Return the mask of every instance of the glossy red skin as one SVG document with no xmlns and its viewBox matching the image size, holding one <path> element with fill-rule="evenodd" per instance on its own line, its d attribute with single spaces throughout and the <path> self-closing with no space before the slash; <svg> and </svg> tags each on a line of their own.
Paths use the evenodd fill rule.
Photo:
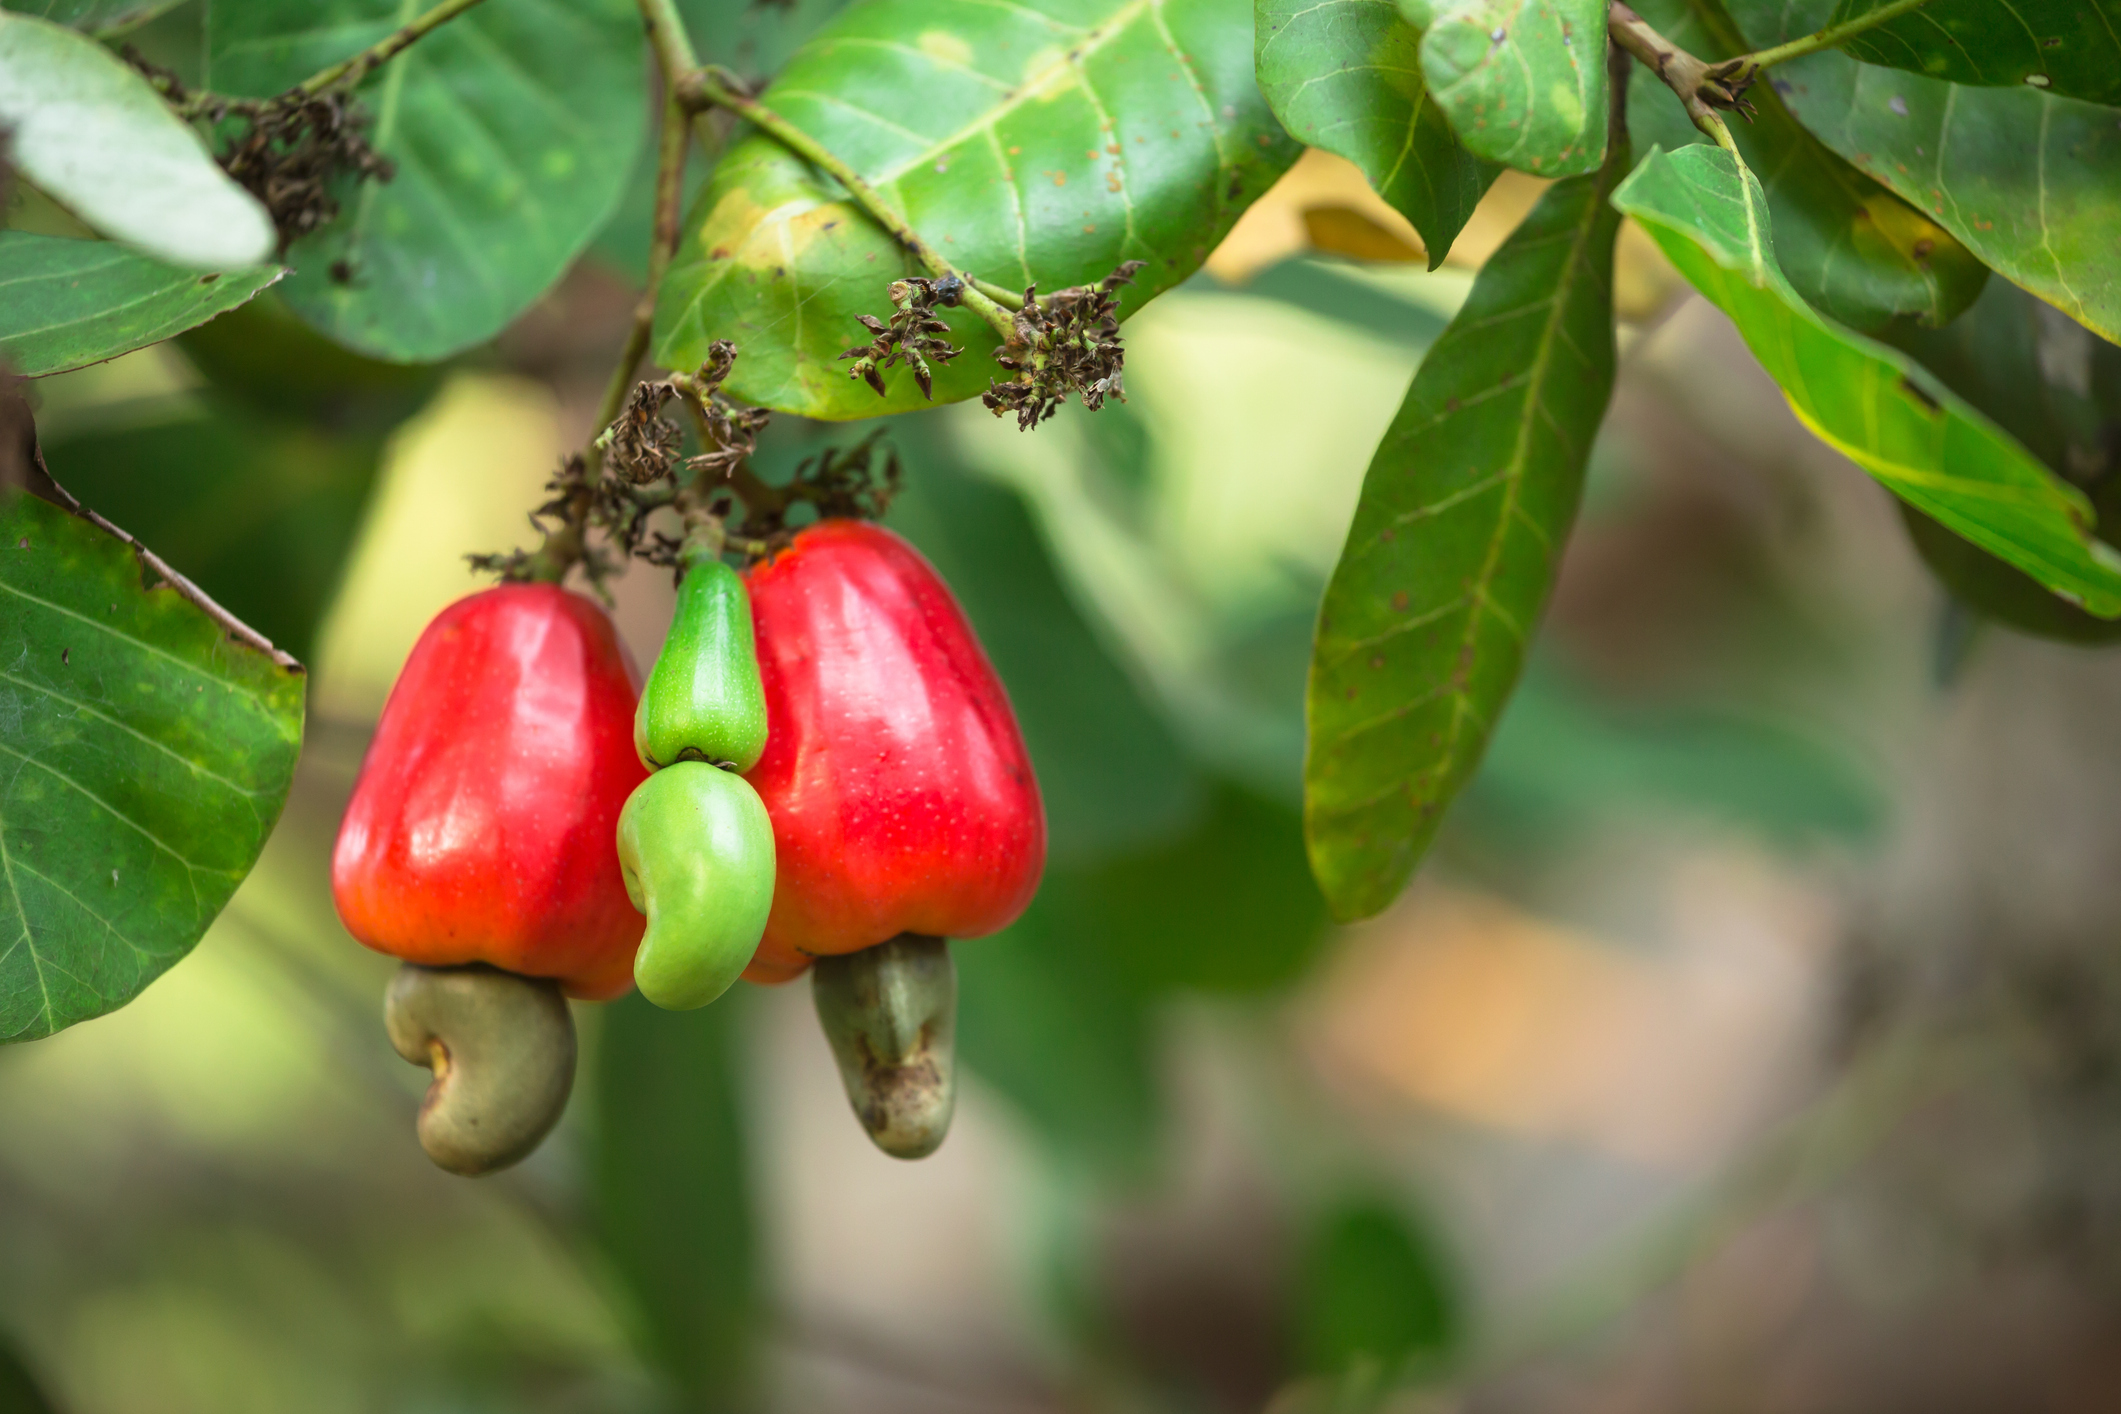
<svg viewBox="0 0 2121 1414">
<path fill-rule="evenodd" d="M 850 953 L 907 932 L 959 939 L 1003 929 L 1027 907 L 1038 885 L 1045 857 L 1045 819 L 1033 770 L 1005 692 L 952 593 L 924 558 L 898 535 L 866 522 L 830 519 L 800 531 L 788 549 L 751 569 L 748 576 L 769 725 L 765 753 L 748 778 L 763 798 L 774 826 L 778 884 L 762 944 L 745 976 L 762 983 L 790 980 L 816 956 Z"/>
<path fill-rule="evenodd" d="M 452 603 L 427 626 L 392 690 L 341 826 L 333 858 L 333 897 L 346 928 L 366 946 L 411 962 L 436 965 L 484 962 L 523 975 L 560 978 L 571 996 L 604 1000 L 626 992 L 645 922 L 626 895 L 616 847 L 616 826 L 624 801 L 646 775 L 633 750 L 632 729 L 639 678 L 604 611 L 587 599 L 550 584 L 501 585 Z"/>
</svg>

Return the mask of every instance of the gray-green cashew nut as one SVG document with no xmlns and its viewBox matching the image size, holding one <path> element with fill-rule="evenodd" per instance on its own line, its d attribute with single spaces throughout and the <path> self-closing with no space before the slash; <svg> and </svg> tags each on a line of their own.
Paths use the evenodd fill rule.
<svg viewBox="0 0 2121 1414">
<path fill-rule="evenodd" d="M 813 998 L 855 1113 L 877 1146 L 897 1158 L 918 1159 L 935 1151 L 946 1136 L 954 1109 L 954 1031 L 957 986 L 954 965 L 946 940 L 908 933 L 855 953 L 817 958 L 813 968 Z"/>
<path fill-rule="evenodd" d="M 574 1076 L 577 1044 L 569 1007 L 556 980 L 523 977 L 480 964 L 436 968 L 405 963 L 387 993 L 385 1019 L 392 1045 L 404 1059 L 435 1072 L 417 1119 L 417 1135 L 430 1158 L 443 1169 L 465 1176 L 478 1176 L 510 1166 L 532 1153 L 564 1112 Z"/>
</svg>

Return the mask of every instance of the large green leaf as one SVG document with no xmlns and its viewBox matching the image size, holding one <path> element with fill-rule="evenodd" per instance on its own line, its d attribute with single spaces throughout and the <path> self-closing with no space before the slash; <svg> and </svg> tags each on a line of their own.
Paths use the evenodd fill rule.
<svg viewBox="0 0 2121 1414">
<path fill-rule="evenodd" d="M 659 1010 L 635 992 L 601 1011 L 594 1062 L 595 1111 L 592 1162 L 597 1236 L 633 1299 L 635 1325 L 646 1352 L 684 1396 L 674 1407 L 705 1414 L 752 1409 L 762 1313 L 754 1248 L 756 1227 L 743 1112 L 743 1045 L 749 989 L 739 988 L 708 1009 L 680 1014 Z"/>
<path fill-rule="evenodd" d="M 2092 509 L 2082 494 L 2054 477 L 2002 430 L 1903 355 L 1824 320 L 1792 290 L 1775 263 L 1769 214 L 1758 180 L 1723 149 L 1695 145 L 1672 155 L 1655 150 L 1613 196 L 1615 204 L 1642 223 L 1680 271 L 1733 321 L 1807 428 L 1863 467 L 1903 500 L 2104 617 L 2121 614 L 2121 555 L 2091 537 Z"/>
<path fill-rule="evenodd" d="M 1975 88 L 1861 63 L 1829 51 L 1778 67 L 1773 83 L 1795 116 L 1832 149 L 1943 225 L 1983 262 L 2110 339 L 2121 339 L 2121 210 L 2121 123 L 2112 109 L 2028 88 Z M 1729 7 L 1754 45 L 1781 40 L 1784 8 L 1773 0 L 1733 0 Z"/>
<path fill-rule="evenodd" d="M 273 252 L 275 232 L 263 207 L 217 167 L 195 133 L 172 112 L 146 80 L 98 43 L 70 29 L 43 20 L 0 12 L 0 127 L 10 131 L 9 159 L 28 179 L 96 230 L 170 262 L 197 270 L 220 271 L 254 267 Z"/>
<path fill-rule="evenodd" d="M 102 361 L 178 334 L 243 303 L 286 272 L 270 265 L 228 276 L 178 269 L 110 242 L 85 241 L 8 231 L 0 232 L 0 365 L 31 377 L 62 372 Z"/>
<path fill-rule="evenodd" d="M 1346 543 L 1320 608 L 1309 685 L 1304 821 L 1312 866 L 1336 917 L 1348 920 L 1379 912 L 1400 892 L 1440 824 L 1445 808 L 1472 773 L 1520 670 L 1577 507 L 1585 462 L 1609 395 L 1614 367 L 1611 303 L 1612 254 L 1619 221 L 1607 199 L 1624 157 L 1623 140 L 1601 174 L 1557 183 L 1486 265 L 1456 319 L 1420 365 L 1404 403 L 1374 454 Z"/>
<path fill-rule="evenodd" d="M 153 577 L 136 548 L 104 527 L 36 496 L 0 489 L 0 727 L 0 968 L 0 1041 L 34 1040 L 123 1005 L 191 949 L 254 863 L 283 805 L 301 743 L 304 678 L 299 666 L 235 636 L 187 594 Z"/>
<path fill-rule="evenodd" d="M 1778 261 L 1790 282 L 1806 300 L 1831 317 L 1867 333 L 1912 319 L 1934 325 L 1946 324 L 1980 294 L 1989 270 L 1945 228 L 1836 154 L 1794 119 L 1773 85 L 1760 84 L 1748 95 L 1758 110 L 1754 120 L 1729 125 L 1748 164 L 1760 178 L 1773 215 Z M 1704 59 L 1730 58 L 1751 48 L 1718 0 L 1647 0 L 1635 8 L 1672 41 Z M 1691 124 L 1670 92 L 1645 66 L 1636 65 L 1631 82 L 1631 122 L 1639 145 L 1661 144 L 1671 151 L 1706 138 Z"/>
<path fill-rule="evenodd" d="M 851 165 L 959 267 L 1006 286 L 1052 289 L 1097 280 L 1130 258 L 1148 262 L 1124 297 L 1127 312 L 1195 270 L 1237 216 L 1298 153 L 1274 122 L 1255 84 L 1249 0 L 870 0 L 845 11 L 797 51 L 763 100 Z M 755 403 L 818 418 L 843 419 L 921 407 L 923 398 L 906 369 L 893 370 L 885 399 L 850 378 L 840 353 L 866 337 L 855 316 L 888 312 L 887 282 L 918 268 L 830 182 L 772 139 L 753 134 L 730 149 L 686 220 L 686 237 L 661 290 L 655 356 L 667 366 L 697 365 L 713 339 L 732 339 L 743 349 L 730 390 Z M 999 340 L 983 321 L 961 309 L 948 317 L 966 353 L 936 373 L 938 401 L 975 395 L 998 373 L 985 355 Z"/>
<path fill-rule="evenodd" d="M 1422 33 L 1420 56 L 1424 80 L 1464 144 L 1482 158 L 1542 176 L 1582 174 L 1597 169 L 1604 157 L 1607 135 L 1606 0 L 1398 0 L 1404 15 Z"/>
<path fill-rule="evenodd" d="M 1354 162 L 1385 200 L 1405 215 L 1422 237 L 1432 270 L 1440 264 L 1498 169 L 1474 157 L 1457 139 L 1442 109 L 1429 96 L 1420 70 L 1420 34 L 1401 17 L 1394 0 L 1260 0 L 1256 14 L 1256 63 L 1260 87 L 1275 115 L 1295 139 Z"/>
<path fill-rule="evenodd" d="M 1958 83 L 1989 86 L 2028 85 L 2062 95 L 2110 105 L 2121 104 L 2121 4 L 2115 0 L 1929 0 L 1924 6 L 1857 35 L 1840 47 L 1863 62 L 1899 68 Z M 1839 23 L 1873 13 L 1890 0 L 1840 0 L 1830 18 Z"/>
<path fill-rule="evenodd" d="M 397 165 L 395 178 L 340 188 L 344 208 L 339 218 L 294 245 L 284 298 L 318 329 L 363 352 L 403 363 L 435 360 L 490 339 L 555 283 L 603 225 L 621 196 L 642 136 L 645 111 L 643 42 L 639 18 L 628 0 L 511 0 L 479 7 L 438 29 L 369 77 L 357 92 L 374 113 L 373 142 Z M 278 92 L 382 39 L 420 7 L 392 0 L 249 0 L 215 9 L 209 57 L 216 89 L 261 96 Z"/>
</svg>

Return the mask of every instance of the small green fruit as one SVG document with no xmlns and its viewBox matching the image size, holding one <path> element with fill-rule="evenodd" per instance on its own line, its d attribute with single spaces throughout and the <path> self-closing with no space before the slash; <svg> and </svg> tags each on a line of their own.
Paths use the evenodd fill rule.
<svg viewBox="0 0 2121 1414">
<path fill-rule="evenodd" d="M 703 555 L 688 563 L 668 636 L 640 698 L 635 721 L 635 746 L 642 763 L 653 771 L 684 759 L 728 764 L 740 771 L 749 770 L 763 753 L 767 733 L 766 708 L 754 644 L 751 606 L 741 577 L 721 560 Z"/>
<path fill-rule="evenodd" d="M 618 821 L 617 846 L 628 896 L 649 921 L 634 964 L 635 981 L 644 996 L 656 1005 L 678 1011 L 712 1003 L 735 981 L 757 950 L 774 896 L 775 856 L 771 819 L 755 790 L 737 774 L 699 761 L 682 761 L 651 774 L 630 796 Z"/>
</svg>

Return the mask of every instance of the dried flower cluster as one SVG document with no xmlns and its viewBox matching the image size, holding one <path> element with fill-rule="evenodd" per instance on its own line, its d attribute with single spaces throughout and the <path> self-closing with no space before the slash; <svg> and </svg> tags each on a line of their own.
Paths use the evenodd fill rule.
<svg viewBox="0 0 2121 1414">
<path fill-rule="evenodd" d="M 875 429 L 851 447 L 832 448 L 799 464 L 791 480 L 783 486 L 753 488 L 743 524 L 745 534 L 778 546 L 793 533 L 788 514 L 797 506 L 809 505 L 817 519 L 840 517 L 881 520 L 902 483 L 902 468 L 896 451 L 883 441 L 884 429 Z"/>
<path fill-rule="evenodd" d="M 719 391 L 735 363 L 735 345 L 719 340 L 697 373 L 641 382 L 631 389 L 620 414 L 595 442 L 604 466 L 594 478 L 584 457 L 570 457 L 547 487 L 554 496 L 532 513 L 531 522 L 544 538 L 539 550 L 469 557 L 475 569 L 499 574 L 504 580 L 531 579 L 579 563 L 592 586 L 598 587 L 630 557 L 673 568 L 679 562 L 689 534 L 709 520 L 718 522 L 730 512 L 729 483 L 752 452 L 771 414 L 727 400 Z M 703 450 L 683 457 L 683 428 L 663 414 L 673 399 L 686 404 Z M 677 513 L 687 534 L 674 536 L 652 530 L 651 517 L 666 506 Z"/>
<path fill-rule="evenodd" d="M 850 348 L 839 357 L 855 360 L 849 376 L 862 378 L 881 397 L 886 391 L 882 370 L 902 361 L 911 368 L 924 397 L 932 401 L 932 361 L 941 365 L 963 352 L 948 341 L 949 326 L 932 312 L 937 306 L 954 307 L 960 300 L 963 284 L 955 275 L 939 278 L 909 277 L 892 282 L 888 292 L 895 309 L 888 323 L 866 314 L 856 317 L 874 336 L 870 343 Z"/>
<path fill-rule="evenodd" d="M 1099 409 L 1108 395 L 1124 401 L 1122 374 L 1124 354 L 1119 331 L 1117 289 L 1130 283 L 1144 261 L 1127 261 L 1096 285 L 1066 288 L 1039 302 L 1035 286 L 1026 290 L 1024 306 L 1016 315 L 1013 332 L 995 361 L 1016 375 L 1011 380 L 992 383 L 981 399 L 996 416 L 1015 411 L 1020 429 L 1028 430 L 1052 415 L 1072 391 L 1091 410 Z"/>
<path fill-rule="evenodd" d="M 332 189 L 342 174 L 352 173 L 357 180 L 391 181 L 396 167 L 367 140 L 368 115 L 345 90 L 333 89 L 313 94 L 297 89 L 266 99 L 246 99 L 214 94 L 189 94 L 175 74 L 151 63 L 128 47 L 124 55 L 177 109 L 217 130 L 232 120 L 242 125 L 216 159 L 226 172 L 265 206 L 278 234 L 281 254 L 295 241 L 335 218 L 341 209 Z"/>
</svg>

